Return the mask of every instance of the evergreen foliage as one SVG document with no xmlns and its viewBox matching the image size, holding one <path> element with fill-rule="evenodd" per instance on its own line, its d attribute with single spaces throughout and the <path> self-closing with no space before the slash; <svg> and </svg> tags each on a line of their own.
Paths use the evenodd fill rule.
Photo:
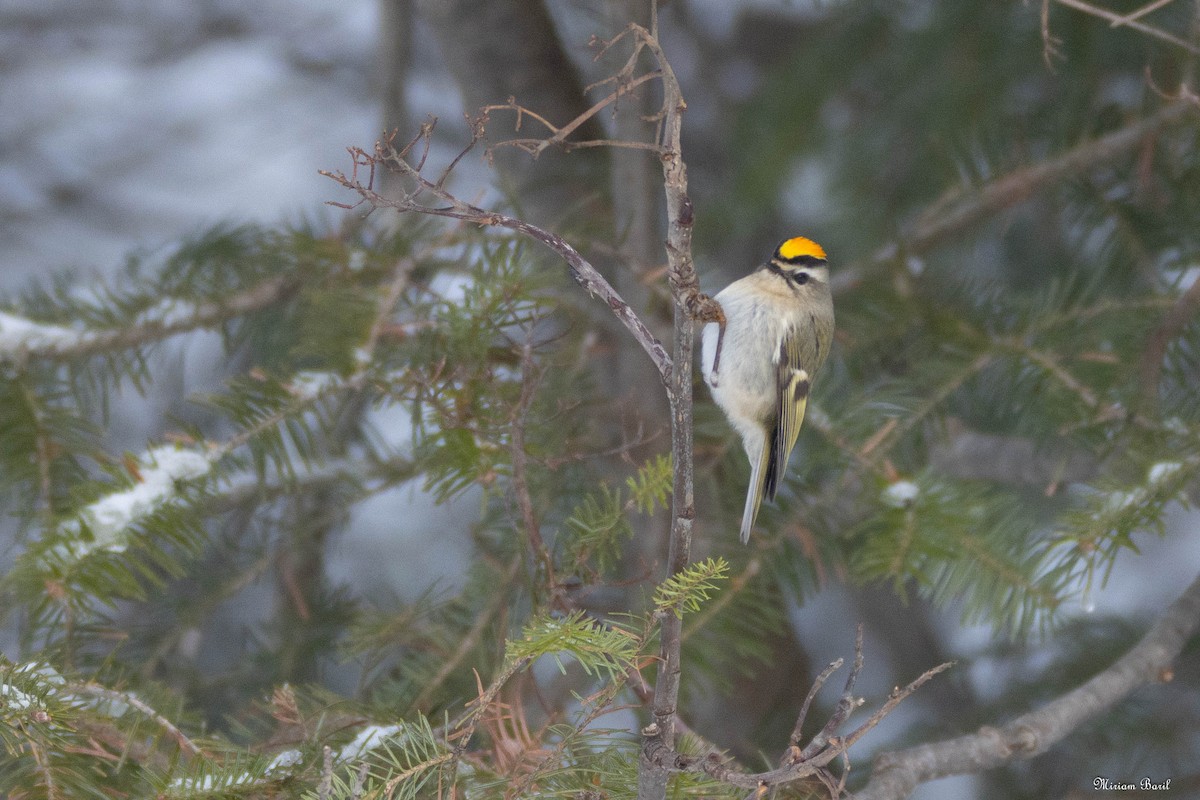
<svg viewBox="0 0 1200 800">
<path fill-rule="evenodd" d="M 637 797 L 638 737 L 663 619 L 680 619 L 686 675 L 680 717 L 774 666 L 791 610 L 824 585 L 885 585 L 901 604 L 919 600 L 997 635 L 974 660 L 1013 675 L 1002 698 L 981 698 L 962 716 L 982 725 L 1075 686 L 1135 638 L 1118 620 L 1073 621 L 1063 610 L 1091 597 L 1148 536 L 1174 535 L 1168 517 L 1190 504 L 1200 473 L 1200 331 L 1191 281 L 1200 255 L 1200 160 L 1194 116 L 1059 182 L 932 242 L 906 248 L 923 218 L 940 218 L 996 183 L 1125 127 L 1163 105 L 1140 79 L 1148 60 L 1160 75 L 1184 72 L 1180 55 L 1081 19 L 1053 20 L 1063 60 L 1046 70 L 1036 8 L 978 0 L 928 8 L 889 2 L 834 3 L 815 16 L 821 27 L 737 110 L 735 179 L 699 203 L 697 231 L 742 254 L 760 253 L 778 230 L 790 162 L 819 171 L 834 272 L 851 276 L 839 290 L 837 347 L 816 385 L 797 459 L 747 549 L 735 543 L 747 468 L 736 439 L 710 407 L 697 409 L 698 537 L 708 557 L 659 583 L 657 529 L 672 493 L 673 465 L 660 440 L 628 436 L 612 398 L 661 386 L 612 387 L 596 353 L 609 345 L 559 264 L 517 237 L 403 217 L 396 226 L 218 227 L 159 256 L 135 258 L 108 283 L 82 284 L 65 275 L 0 302 L 0 500 L 16 534 L 1 592 L 18 653 L 0 664 L 0 794 L 23 800 L 117 797 L 210 798 Z M 1005 767 L 987 780 L 1010 797 L 1062 795 L 1105 763 L 1137 764 L 1128 743 L 1154 749 L 1159 764 L 1196 763 L 1197 675 L 1178 678 L 1168 726 L 1162 702 L 1129 702 L 1050 755 L 1078 768 Z M 424 538 L 471 554 L 461 577 L 395 597 L 359 573 L 336 585 L 326 567 L 361 508 L 416 487 L 437 503 L 478 511 L 461 528 L 423 526 L 418 514 L 388 520 L 388 570 L 403 567 L 406 543 Z M 163 403 L 169 421 L 143 449 L 112 432 L 124 405 Z M 1018 473 L 950 458 L 964 431 L 1025 454 Z M 668 797 L 740 797 L 746 794 L 696 769 L 673 774 Z M 783 742 L 723 740 L 721 731 L 699 731 L 678 749 L 701 757 L 718 745 L 758 760 Z M 173 393 L 173 361 L 208 347 L 216 365 L 187 399 Z M 1021 664 L 1024 642 L 1055 641 L 1049 663 Z M 1176 2 L 1154 21 L 1183 28 Z M 929 78 L 931 62 L 959 74 Z M 795 79 L 822 64 L 820 80 Z"/>
</svg>

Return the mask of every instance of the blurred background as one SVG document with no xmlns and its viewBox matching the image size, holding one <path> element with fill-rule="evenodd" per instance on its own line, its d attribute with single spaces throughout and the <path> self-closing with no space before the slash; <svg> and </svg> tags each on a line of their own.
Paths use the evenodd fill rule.
<svg viewBox="0 0 1200 800">
<path fill-rule="evenodd" d="M 980 304 L 993 292 L 1035 297 L 1057 281 L 1091 268 L 1134 292 L 1187 285 L 1197 270 L 1200 229 L 1194 226 L 1200 171 L 1186 135 L 1172 173 L 1154 168 L 1151 140 L 1023 194 L 955 234 L 907 253 L 903 245 L 940 201 L 1133 124 L 1194 73 L 1193 54 L 1176 43 L 1052 2 L 1046 31 L 1037 1 L 672 0 L 661 7 L 662 38 L 688 103 L 683 138 L 696 217 L 696 255 L 704 289 L 714 291 L 766 257 L 781 238 L 804 233 L 825 245 L 834 271 L 888 283 L 922 276 L 980 285 Z M 0 5 L 0 289 L 11 292 L 62 271 L 86 288 L 89 276 L 113 276 L 132 252 L 151 261 L 166 259 L 182 239 L 219 223 L 293 224 L 333 230 L 358 224 L 360 216 L 323 205 L 347 196 L 317 170 L 347 168 L 346 146 L 367 146 L 393 127 L 407 140 L 430 115 L 438 117 L 436 155 L 452 154 L 469 138 L 462 114 L 512 98 L 561 125 L 589 106 L 585 86 L 612 73 L 588 39 L 612 37 L 629 19 L 645 20 L 644 4 L 627 0 L 338 0 L 90 0 L 5 0 Z M 943 733 L 965 728 L 994 698 L 990 692 L 1060 655 L 1053 640 L 1017 653 L 997 644 L 993 625 L 962 625 L 958 608 L 934 609 L 915 596 L 902 605 L 888 586 L 849 587 L 830 573 L 787 601 L 791 629 L 772 645 L 781 656 L 759 685 L 782 685 L 852 651 L 854 622 L 866 621 L 868 664 L 862 691 L 879 693 L 950 657 L 969 666 L 904 708 L 863 745 L 857 762 L 902 740 L 911 726 Z M 459 195 L 511 201 L 541 223 L 568 228 L 609 257 L 615 284 L 663 325 L 660 166 L 642 153 L 590 149 L 538 158 L 500 149 L 495 165 L 472 152 L 453 179 Z M 475 494 L 439 507 L 413 482 L 355 505 L 318 559 L 329 586 L 357 597 L 385 592 L 410 599 L 459 587 L 473 552 L 468 538 L 436 535 L 469 526 L 479 511 Z M 1165 537 L 1139 539 L 1141 555 L 1122 554 L 1107 585 L 1080 591 L 1062 618 L 1112 619 L 1136 627 L 1180 593 L 1200 569 L 1194 516 L 1173 508 Z M 111 404 L 107 435 L 113 452 L 142 450 L 171 415 L 188 417 L 185 398 L 220 385 L 222 350 L 214 335 L 191 334 L 157 354 L 175 378 Z M 181 646 L 214 675 L 229 668 L 284 589 L 268 580 L 250 588 Z M 931 783 L 916 796 L 1073 796 L 1048 760 L 1025 765 L 986 788 L 974 778 Z M 652 136 L 655 98 L 647 93 L 593 119 L 583 138 Z M 748 691 L 744 716 L 723 719 L 725 744 L 744 754 L 763 746 L 756 715 L 782 701 L 773 694 Z M 1194 43 L 1198 4 L 1178 0 L 1143 18 L 1145 23 Z M 723 451 L 702 450 L 724 425 L 711 409 L 700 411 L 701 462 L 711 468 Z M 638 351 L 625 348 L 614 359 L 621 387 L 645 375 Z M 352 692 L 356 675 L 326 666 L 307 677 Z M 622 396 L 652 431 L 661 430 L 665 413 Z M 496 110 L 488 134 L 495 142 L 513 134 L 512 114 Z M 866 302 L 846 316 L 851 330 L 870 329 L 872 308 Z M 700 702 L 696 726 L 712 725 L 728 706 Z M 890 244 L 899 270 L 868 270 Z M 873 368 L 900 370 L 882 344 Z M 704 552 L 735 546 L 713 531 Z M 721 496 L 718 469 L 700 487 Z M 1131 12 L 1142 3 L 1110 3 L 1116 13 Z M 397 514 L 414 522 L 398 537 Z"/>
</svg>

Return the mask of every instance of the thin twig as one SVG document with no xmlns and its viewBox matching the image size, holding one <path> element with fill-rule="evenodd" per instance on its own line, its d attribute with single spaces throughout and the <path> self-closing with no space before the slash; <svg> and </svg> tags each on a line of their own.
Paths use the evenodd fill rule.
<svg viewBox="0 0 1200 800">
<path fill-rule="evenodd" d="M 1053 58 L 1062 56 L 1058 48 L 1062 40 L 1053 36 L 1050 30 L 1049 15 L 1051 0 L 1042 0 L 1040 15 L 1040 25 L 1043 44 L 1043 59 L 1048 69 L 1053 73 Z"/>
<path fill-rule="evenodd" d="M 1139 359 L 1140 415 L 1153 417 L 1158 401 L 1158 386 L 1168 344 L 1182 334 L 1188 324 L 1200 310 L 1200 279 L 1196 279 L 1168 311 L 1159 325 L 1149 336 Z"/>
<path fill-rule="evenodd" d="M 1175 1 L 1176 0 L 1154 0 L 1154 1 L 1131 13 L 1120 17 L 1112 21 L 1110 27 L 1119 27 L 1130 23 L 1150 13 Z"/>
<path fill-rule="evenodd" d="M 660 76 L 659 71 L 650 71 L 622 84 L 615 90 L 581 114 L 561 127 L 557 127 L 540 115 L 517 103 L 511 96 L 507 103 L 486 106 L 481 110 L 486 118 L 492 111 L 511 110 L 517 114 L 517 130 L 519 130 L 522 117 L 529 116 L 541 123 L 551 133 L 549 137 L 537 139 L 530 138 L 505 140 L 493 146 L 516 146 L 536 157 L 553 145 L 567 149 L 602 145 L 659 150 L 658 144 L 612 140 L 596 140 L 577 142 L 568 142 L 568 137 L 600 111 L 617 100 L 620 96 L 641 85 Z"/>
<path fill-rule="evenodd" d="M 176 726 L 168 719 L 133 694 L 112 689 L 91 683 L 71 684 L 66 687 L 70 692 L 101 698 L 110 702 L 124 704 L 136 709 L 164 730 L 177 743 L 181 750 L 192 756 L 200 755 L 202 751 Z"/>
<path fill-rule="evenodd" d="M 789 739 L 789 752 L 785 757 L 782 763 L 794 763 L 800 755 L 799 745 L 803 740 L 803 726 L 812 703 L 824 684 L 832 674 L 843 666 L 844 658 L 839 658 L 829 664 L 815 679 L 801 706 L 793 731 Z"/>
<path fill-rule="evenodd" d="M 527 338 L 520 348 L 521 378 L 521 393 L 510 415 L 510 453 L 513 472 L 513 488 L 525 533 L 534 556 L 541 565 L 546 583 L 552 593 L 556 586 L 552 557 L 542 535 L 531 495 L 527 476 L 528 468 L 528 458 L 525 447 L 525 434 L 529 410 L 535 398 L 541 375 L 536 368 L 531 341 Z"/>
<path fill-rule="evenodd" d="M 859 623 L 856 630 L 855 649 L 855 658 L 841 697 L 833 712 L 825 725 L 802 750 L 798 760 L 807 760 L 825 748 L 848 718 L 854 709 L 862 705 L 863 700 L 854 696 L 853 690 L 864 664 L 863 649 L 863 624 Z"/>
<path fill-rule="evenodd" d="M 1081 0 L 1055 0 L 1060 4 L 1109 21 L 1113 27 L 1122 25 L 1150 36 L 1170 43 L 1182 48 L 1195 55 L 1200 55 L 1200 47 L 1163 30 L 1138 21 L 1136 18 L 1128 17 L 1097 7 Z"/>
<path fill-rule="evenodd" d="M 727 784 L 741 788 L 762 790 L 810 777 L 820 777 L 828 764 L 844 756 L 848 749 L 896 709 L 898 705 L 936 675 L 951 667 L 952 663 L 945 663 L 930 669 L 904 687 L 894 689 L 884 704 L 866 721 L 851 733 L 843 737 L 830 737 L 826 747 L 809 759 L 797 761 L 766 772 L 746 773 L 731 767 L 716 751 L 704 756 L 689 756 L 672 752 L 657 751 L 652 756 L 662 759 L 671 771 L 702 773 Z"/>
</svg>

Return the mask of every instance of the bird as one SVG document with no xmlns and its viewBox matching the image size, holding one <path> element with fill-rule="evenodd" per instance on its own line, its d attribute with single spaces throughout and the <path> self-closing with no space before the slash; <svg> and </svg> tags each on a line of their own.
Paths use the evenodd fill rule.
<svg viewBox="0 0 1200 800">
<path fill-rule="evenodd" d="M 701 336 L 701 370 L 714 400 L 740 437 L 752 469 L 739 533 L 742 544 L 747 543 L 763 498 L 774 499 L 803 421 L 813 381 L 830 351 L 834 327 L 834 311 L 825 249 L 811 239 L 799 235 L 781 242 L 770 258 L 747 275 L 733 282 L 714 297 L 723 312 L 724 321 L 705 324 Z"/>
</svg>

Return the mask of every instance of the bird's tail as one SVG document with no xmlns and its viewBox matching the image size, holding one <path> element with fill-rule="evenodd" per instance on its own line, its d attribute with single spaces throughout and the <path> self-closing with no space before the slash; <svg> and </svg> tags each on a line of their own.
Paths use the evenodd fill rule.
<svg viewBox="0 0 1200 800">
<path fill-rule="evenodd" d="M 743 544 L 747 544 L 760 507 L 763 496 L 764 482 L 768 469 L 768 465 L 771 455 L 764 436 L 756 448 L 757 452 L 752 452 L 747 448 L 752 469 L 748 487 L 741 527 L 740 539 Z"/>
</svg>

